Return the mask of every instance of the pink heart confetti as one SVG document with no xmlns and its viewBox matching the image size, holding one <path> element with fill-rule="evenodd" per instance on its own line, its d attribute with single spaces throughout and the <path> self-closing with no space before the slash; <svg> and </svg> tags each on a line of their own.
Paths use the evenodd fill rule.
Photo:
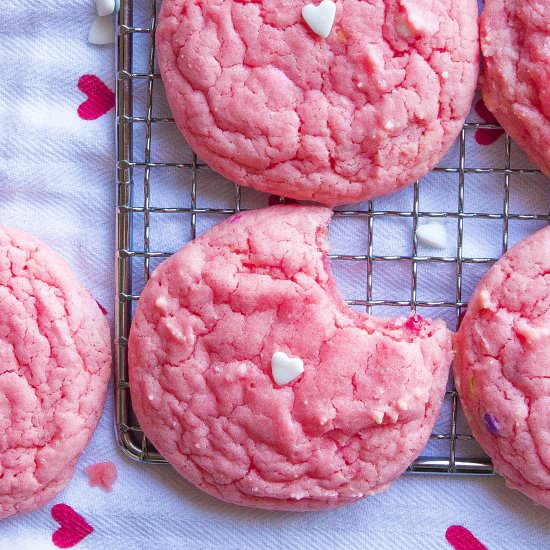
<svg viewBox="0 0 550 550">
<path fill-rule="evenodd" d="M 448 528 L 446 532 L 446 539 L 455 550 L 487 550 L 486 546 L 481 543 L 469 530 L 462 526 L 458 525 L 453 525 Z"/>
<path fill-rule="evenodd" d="M 78 116 L 84 120 L 95 120 L 110 111 L 115 105 L 115 95 L 105 83 L 95 75 L 88 74 L 81 77 L 78 83 L 78 88 L 89 98 L 78 107 Z"/>
<path fill-rule="evenodd" d="M 65 504 L 57 504 L 52 507 L 51 512 L 52 518 L 60 524 L 60 528 L 52 534 L 52 542 L 59 548 L 71 548 L 79 543 L 94 531 L 93 527 L 79 514 L 71 507 Z"/>
</svg>

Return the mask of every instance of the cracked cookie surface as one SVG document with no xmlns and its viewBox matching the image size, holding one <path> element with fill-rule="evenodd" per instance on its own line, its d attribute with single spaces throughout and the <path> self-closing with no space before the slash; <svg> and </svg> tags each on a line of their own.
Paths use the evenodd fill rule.
<svg viewBox="0 0 550 550">
<path fill-rule="evenodd" d="M 431 432 L 444 395 L 451 357 L 450 334 L 443 321 L 425 321 L 420 318 L 380 319 L 352 310 L 342 300 L 328 267 L 326 227 L 332 212 L 324 207 L 278 206 L 239 214 L 215 226 L 162 264 L 154 273 L 142 294 L 133 320 L 129 344 L 129 372 L 133 407 L 146 434 L 182 476 L 207 492 L 228 502 L 271 509 L 308 510 L 339 506 L 383 490 L 407 468 L 423 448 Z M 288 384 L 278 385 L 273 378 L 272 359 L 277 352 L 303 361 L 303 368 Z"/>
<path fill-rule="evenodd" d="M 110 332 L 108 322 L 93 299 L 76 278 L 66 263 L 51 249 L 33 237 L 13 229 L 0 227 L 0 518 L 37 509 L 55 496 L 71 479 L 79 456 L 89 441 L 101 413 L 109 379 L 111 360 Z"/>
<path fill-rule="evenodd" d="M 159 65 L 169 103 L 176 123 L 195 152 L 215 170 L 231 180 L 270 193 L 301 199 L 309 199 L 331 205 L 356 202 L 394 192 L 426 174 L 442 157 L 459 132 L 469 110 L 477 81 L 479 54 L 476 0 L 338 0 L 334 26 L 326 40 L 315 35 L 300 15 L 306 1 L 268 0 L 163 0 L 156 37 Z"/>
<path fill-rule="evenodd" d="M 550 16 L 550 0 L 486 0 L 480 23 L 481 46 L 484 59 L 484 66 L 481 87 L 485 104 L 503 127 L 518 143 L 546 175 L 550 178 Z"/>
<path fill-rule="evenodd" d="M 534 234 L 511 249 L 483 278 L 470 299 L 467 312 L 455 339 L 456 356 L 454 370 L 457 387 L 469 423 L 475 437 L 493 461 L 496 470 L 505 477 L 508 485 L 521 491 L 538 503 L 550 507 L 550 244 L 550 226 Z"/>
</svg>

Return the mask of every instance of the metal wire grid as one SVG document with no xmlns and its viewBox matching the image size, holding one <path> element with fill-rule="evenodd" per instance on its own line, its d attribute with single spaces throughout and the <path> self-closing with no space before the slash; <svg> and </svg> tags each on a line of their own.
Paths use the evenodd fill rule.
<svg viewBox="0 0 550 550">
<path fill-rule="evenodd" d="M 133 26 L 133 0 L 122 0 L 118 18 L 117 61 L 117 283 L 116 324 L 116 427 L 118 440 L 124 452 L 134 459 L 149 463 L 165 462 L 144 435 L 133 414 L 128 382 L 127 347 L 133 305 L 139 298 L 140 289 L 132 285 L 132 261 L 143 261 L 143 280 L 147 281 L 151 272 L 151 260 L 169 257 L 175 251 L 157 250 L 151 247 L 151 215 L 190 214 L 190 239 L 197 235 L 197 217 L 203 214 L 219 215 L 220 220 L 241 210 L 241 189 L 235 185 L 234 208 L 197 207 L 197 182 L 200 171 L 209 169 L 194 154 L 191 162 L 155 162 L 152 153 L 153 127 L 175 123 L 172 118 L 153 117 L 154 81 L 160 77 L 155 71 L 155 30 L 158 4 L 157 0 L 143 0 L 150 4 L 150 17 L 147 26 Z M 337 210 L 334 217 L 362 217 L 368 220 L 368 244 L 367 255 L 330 255 L 332 261 L 366 262 L 367 270 L 366 297 L 347 301 L 351 306 L 362 306 L 369 314 L 375 306 L 394 306 L 416 308 L 454 308 L 457 326 L 467 304 L 463 298 L 463 269 L 466 264 L 492 264 L 497 257 L 468 257 L 464 255 L 464 221 L 472 218 L 502 220 L 502 253 L 508 249 L 510 220 L 550 221 L 549 214 L 515 214 L 510 212 L 510 177 L 515 174 L 532 175 L 541 173 L 536 170 L 511 169 L 511 142 L 508 136 L 505 140 L 505 163 L 503 167 L 482 168 L 466 166 L 467 133 L 481 128 L 495 130 L 501 128 L 493 124 L 466 123 L 459 137 L 459 166 L 438 168 L 433 171 L 458 175 L 458 208 L 454 211 L 425 211 L 420 208 L 420 182 L 414 184 L 413 208 L 409 211 L 376 210 L 372 200 L 366 203 L 366 208 Z M 455 388 L 451 387 L 447 393 L 451 412 L 447 430 L 432 435 L 432 439 L 448 442 L 448 451 L 440 457 L 422 456 L 409 468 L 413 472 L 442 473 L 491 474 L 493 470 L 489 459 L 481 454 L 469 457 L 457 456 L 457 443 L 472 441 L 472 435 L 458 431 L 457 422 L 460 407 Z M 457 240 L 456 255 L 449 257 L 426 256 L 418 254 L 417 230 L 419 219 L 450 218 L 457 221 Z M 502 213 L 465 212 L 465 175 L 470 174 L 488 174 L 502 175 L 504 182 Z M 398 256 L 378 255 L 374 253 L 374 220 L 380 217 L 398 217 L 411 219 L 413 226 L 412 254 Z M 411 266 L 411 291 L 409 300 L 373 300 L 373 265 L 378 262 L 409 262 Z M 456 268 L 456 288 L 454 301 L 418 300 L 418 266 L 425 263 L 432 265 L 439 263 L 454 264 Z M 182 171 L 182 182 L 190 180 L 190 203 L 188 207 L 151 205 L 151 190 L 155 171 L 162 168 L 172 168 Z M 147 72 L 137 74 L 132 68 L 134 37 L 144 34 L 149 36 Z M 134 85 L 138 80 L 148 85 L 145 114 L 134 115 Z M 133 150 L 134 127 L 145 125 L 144 158 L 134 159 Z M 134 215 L 143 215 L 142 248 L 132 248 L 132 228 Z M 138 184 L 143 187 L 143 203 L 137 206 L 132 202 L 133 190 Z M 143 170 L 143 181 L 133 181 L 134 169 Z"/>
</svg>

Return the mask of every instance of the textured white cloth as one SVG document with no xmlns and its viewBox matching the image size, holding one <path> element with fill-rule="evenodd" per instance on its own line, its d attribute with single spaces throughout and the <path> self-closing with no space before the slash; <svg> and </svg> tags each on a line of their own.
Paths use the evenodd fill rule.
<svg viewBox="0 0 550 550">
<path fill-rule="evenodd" d="M 450 549 L 444 535 L 450 525 L 464 525 L 491 550 L 550 548 L 550 511 L 536 507 L 519 493 L 509 491 L 500 478 L 405 475 L 386 493 L 339 510 L 307 514 L 277 513 L 239 508 L 216 501 L 188 485 L 167 466 L 147 466 L 130 462 L 118 449 L 113 433 L 113 401 L 111 393 L 101 423 L 69 486 L 50 504 L 35 513 L 0 521 L 0 550 L 38 550 L 55 548 L 50 538 L 59 525 L 49 515 L 53 503 L 67 503 L 86 518 L 95 531 L 77 546 L 83 549 L 131 548 L 180 549 L 285 548 L 316 549 L 338 548 L 401 549 Z M 81 120 L 76 109 L 86 99 L 76 86 L 82 74 L 95 74 L 114 90 L 113 46 L 89 46 L 86 37 L 95 15 L 94 1 L 14 0 L 3 5 L 0 21 L 0 127 L 4 135 L 0 145 L 0 223 L 12 225 L 36 234 L 62 254 L 112 318 L 114 287 L 114 111 L 94 120 Z M 502 213 L 504 176 L 466 176 L 465 211 Z M 548 181 L 541 176 L 526 178 L 511 178 L 511 212 L 547 214 L 549 200 Z M 501 220 L 465 221 L 464 256 L 498 256 L 501 252 Z M 375 255 L 411 254 L 410 220 L 396 217 L 375 219 Z M 421 210 L 456 211 L 458 175 L 431 174 L 421 185 Z M 380 264 L 374 277 L 373 298 L 410 299 L 410 266 Z M 428 272 L 419 266 L 419 299 L 455 300 L 455 265 L 439 264 Z M 332 252 L 352 255 L 366 249 L 366 220 L 338 218 L 331 225 Z M 207 170 L 200 173 L 198 206 L 233 206 L 234 188 Z M 364 263 L 334 262 L 334 271 L 346 298 L 364 298 L 366 281 Z M 189 218 L 165 217 L 163 230 L 153 227 L 154 246 L 173 251 L 189 236 Z M 117 465 L 119 478 L 111 494 L 89 487 L 82 469 L 90 464 L 110 460 Z M 167 173 L 162 181 L 153 180 L 155 206 L 186 202 L 190 187 Z M 161 160 L 180 160 L 191 153 L 182 151 L 182 138 L 167 125 L 154 139 L 153 154 Z M 503 166 L 504 139 L 473 152 L 474 132 L 468 132 L 468 166 Z M 412 210 L 412 189 L 375 201 L 376 209 Z M 544 222 L 510 221 L 511 243 L 542 226 Z M 466 298 L 484 269 L 465 266 L 464 293 Z M 457 220 L 448 220 L 449 246 L 445 252 L 421 251 L 430 254 L 455 255 Z M 146 35 L 136 38 L 136 70 L 146 69 Z M 267 204 L 266 196 L 248 190 L 243 193 L 243 207 Z M 137 0 L 136 24 L 147 23 L 149 0 Z M 421 314 L 443 315 L 453 327 L 453 310 L 432 309 Z M 523 155 L 514 148 L 512 167 L 529 166 Z M 441 165 L 458 166 L 456 144 Z M 198 227 L 200 231 L 222 218 L 199 216 Z M 136 129 L 136 161 L 143 158 L 143 144 Z M 160 98 L 154 109 L 158 115 L 167 114 L 165 105 Z M 377 308 L 374 313 L 395 314 L 395 309 Z M 136 114 L 145 113 L 142 92 Z M 136 200 L 139 204 L 139 174 L 136 170 Z"/>
</svg>

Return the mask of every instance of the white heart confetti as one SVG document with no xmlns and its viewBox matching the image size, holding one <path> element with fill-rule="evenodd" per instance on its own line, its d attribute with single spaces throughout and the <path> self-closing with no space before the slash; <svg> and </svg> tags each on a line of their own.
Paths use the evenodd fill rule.
<svg viewBox="0 0 550 550">
<path fill-rule="evenodd" d="M 311 4 L 305 5 L 302 10 L 302 17 L 314 33 L 323 38 L 327 38 L 331 31 L 334 23 L 336 11 L 336 4 L 331 0 L 324 0 L 318 6 Z"/>
<path fill-rule="evenodd" d="M 439 222 L 430 222 L 419 226 L 418 225 L 417 232 L 418 241 L 427 246 L 436 249 L 445 249 L 447 246 L 447 233 L 444 225 Z"/>
<path fill-rule="evenodd" d="M 106 16 L 114 13 L 117 8 L 117 0 L 96 0 L 96 11 L 98 16 Z"/>
<path fill-rule="evenodd" d="M 89 32 L 88 40 L 91 44 L 100 45 L 113 44 L 115 40 L 115 35 L 114 20 L 113 16 L 110 15 L 106 16 L 100 16 L 96 17 Z"/>
<path fill-rule="evenodd" d="M 271 363 L 272 369 L 272 373 L 275 383 L 280 386 L 288 384 L 300 376 L 304 371 L 304 362 L 299 358 L 290 358 L 285 352 L 277 352 L 273 354 Z"/>
</svg>

